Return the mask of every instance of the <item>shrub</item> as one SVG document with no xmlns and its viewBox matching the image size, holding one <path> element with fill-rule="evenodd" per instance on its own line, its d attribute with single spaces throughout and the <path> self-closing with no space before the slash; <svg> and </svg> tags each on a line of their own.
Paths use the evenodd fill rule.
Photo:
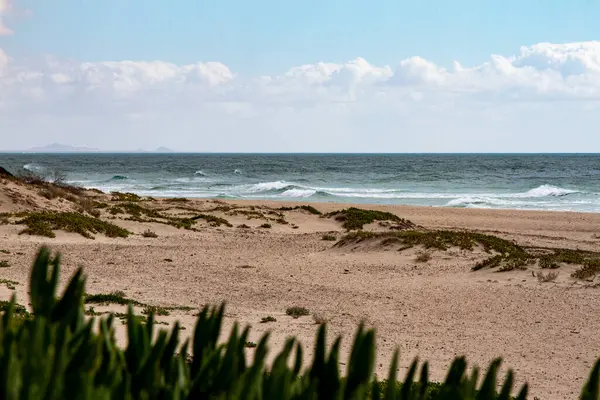
<svg viewBox="0 0 600 400">
<path fill-rule="evenodd" d="M 166 308 L 157 306 L 147 306 L 143 309 L 142 314 L 146 315 L 150 315 L 152 314 L 160 316 L 166 316 L 170 315 L 170 313 Z"/>
<path fill-rule="evenodd" d="M 460 231 L 449 231 L 445 230 L 433 231 L 408 230 L 393 232 L 369 232 L 361 231 L 349 233 L 336 243 L 335 247 L 341 247 L 359 243 L 366 240 L 391 240 L 401 246 L 400 250 L 422 245 L 426 249 L 433 249 L 445 251 L 452 247 L 473 251 L 476 246 L 482 246 L 485 252 L 498 254 L 476 264 L 472 269 L 477 270 L 486 267 L 496 267 L 501 266 L 501 270 L 510 270 L 523 267 L 535 258 L 524 249 L 515 243 L 498 237 L 474 232 Z"/>
<path fill-rule="evenodd" d="M 44 188 L 39 191 L 39 193 L 40 195 L 45 198 L 49 200 L 52 200 L 59 196 L 59 194 L 54 190 L 52 190 L 48 188 Z"/>
<path fill-rule="evenodd" d="M 271 365 L 267 366 L 268 334 L 255 343 L 248 340 L 249 328 L 241 330 L 235 323 L 226 343 L 219 342 L 224 315 L 224 307 L 206 307 L 199 313 L 191 341 L 179 342 L 179 323 L 169 331 L 157 327 L 152 311 L 144 318 L 134 315 L 131 305 L 126 314 L 109 314 L 86 321 L 83 304 L 85 285 L 82 269 L 77 270 L 68 283 L 62 297 L 57 297 L 59 258 L 51 258 L 47 249 L 42 249 L 34 263 L 30 280 L 31 315 L 15 301 L 0 303 L 1 318 L 0 327 L 0 367 L 0 397 L 7 399 L 62 399 L 81 398 L 98 399 L 123 398 L 135 400 L 162 398 L 196 399 L 201 398 L 310 399 L 463 400 L 488 399 L 509 400 L 513 384 L 513 373 L 509 370 L 504 382 L 498 382 L 501 359 L 493 360 L 483 375 L 476 367 L 472 372 L 463 357 L 456 358 L 451 364 L 443 383 L 429 382 L 428 363 L 421 364 L 415 359 L 410 365 L 403 382 L 395 381 L 399 365 L 398 350 L 394 353 L 386 380 L 379 382 L 373 375 L 375 364 L 375 332 L 359 325 L 352 343 L 344 377 L 339 374 L 340 338 L 329 349 L 326 343 L 326 324 L 318 327 L 312 362 L 303 370 L 302 348 L 295 338 L 288 338 Z M 600 359 L 595 364 L 581 392 L 581 400 L 596 399 L 600 396 Z M 128 342 L 122 350 L 117 344 L 113 324 L 116 318 L 122 318 L 127 330 Z M 527 399 L 528 388 L 526 384 L 519 390 L 518 399 Z M 253 358 L 248 358 L 244 352 L 247 347 L 255 348 Z"/>
<path fill-rule="evenodd" d="M 418 253 L 415 259 L 416 262 L 422 263 L 426 263 L 431 260 L 431 256 L 429 253 L 425 252 L 422 252 Z"/>
<path fill-rule="evenodd" d="M 540 283 L 551 282 L 555 281 L 558 276 L 558 272 L 552 271 L 547 272 L 549 273 L 544 274 L 543 272 L 539 271 L 536 276 L 537 276 L 538 280 Z"/>
<path fill-rule="evenodd" d="M 333 217 L 338 221 L 343 222 L 343 226 L 347 231 L 363 229 L 364 225 L 372 223 L 376 221 L 392 221 L 406 226 L 407 228 L 416 226 L 411 222 L 399 217 L 391 213 L 372 210 L 365 210 L 352 207 L 347 209 L 342 210 L 329 213 L 324 216 L 329 217 Z"/>
<path fill-rule="evenodd" d="M 208 214 L 200 214 L 196 216 L 191 218 L 189 218 L 193 221 L 195 221 L 199 219 L 203 219 L 207 222 L 212 226 L 217 226 L 224 225 L 228 227 L 232 227 L 233 226 L 230 222 L 223 218 Z"/>
<path fill-rule="evenodd" d="M 337 239 L 337 237 L 333 235 L 329 234 L 324 234 L 321 238 L 322 240 L 327 241 L 336 241 Z"/>
<path fill-rule="evenodd" d="M 264 323 L 275 322 L 278 320 L 272 316 L 262 317 L 260 323 Z"/>
<path fill-rule="evenodd" d="M 108 237 L 126 237 L 131 233 L 125 229 L 99 219 L 79 213 L 69 212 L 36 212 L 27 214 L 25 218 L 16 223 L 28 226 L 19 234 L 25 234 L 50 237 L 54 239 L 55 235 L 54 230 L 63 230 L 68 232 L 77 233 L 89 239 L 93 239 L 92 234 L 101 233 Z"/>
<path fill-rule="evenodd" d="M 286 309 L 286 314 L 296 319 L 302 316 L 306 316 L 310 314 L 309 310 L 304 307 L 293 306 L 295 307 L 290 307 Z"/>
<path fill-rule="evenodd" d="M 163 200 L 166 202 L 176 203 L 189 202 L 190 200 L 186 198 L 170 198 Z"/>
<path fill-rule="evenodd" d="M 318 210 L 312 206 L 308 205 L 303 205 L 299 207 L 301 208 L 300 209 L 304 210 L 312 214 L 317 215 L 321 215 L 322 213 Z"/>
<path fill-rule="evenodd" d="M 288 207 L 281 207 L 277 210 L 282 211 L 291 211 L 300 209 L 308 212 L 315 215 L 321 215 L 322 213 L 314 207 L 310 205 L 300 205 L 302 206 Z"/>
<path fill-rule="evenodd" d="M 10 263 L 6 260 L 0 260 L 0 268 L 6 268 L 10 267 Z"/>
<path fill-rule="evenodd" d="M 578 279 L 587 279 L 594 278 L 597 273 L 600 272 L 600 260 L 596 259 L 592 259 L 590 260 L 586 260 L 580 268 L 571 274 L 572 277 Z"/>
<path fill-rule="evenodd" d="M 272 228 L 272 225 L 268 223 L 265 223 L 261 225 L 261 228 L 269 229 Z"/>
<path fill-rule="evenodd" d="M 124 305 L 131 304 L 138 305 L 140 304 L 130 299 L 126 298 L 125 293 L 121 291 L 116 291 L 106 294 L 95 294 L 91 295 L 87 293 L 84 298 L 86 304 L 115 304 Z"/>
<path fill-rule="evenodd" d="M 90 215 L 96 218 L 100 218 L 101 214 L 101 211 L 97 209 L 88 209 L 90 210 L 86 210 Z"/>
<path fill-rule="evenodd" d="M 157 234 L 149 229 L 146 229 L 142 234 L 143 237 L 150 238 L 157 238 L 158 236 Z"/>
<path fill-rule="evenodd" d="M 114 201 L 138 202 L 141 201 L 141 197 L 133 193 L 132 193 L 111 192 L 112 196 L 113 196 L 111 200 Z"/>
<path fill-rule="evenodd" d="M 15 290 L 15 286 L 20 284 L 18 282 L 14 281 L 8 279 L 0 278 L 0 284 L 4 285 L 10 290 Z"/>
</svg>

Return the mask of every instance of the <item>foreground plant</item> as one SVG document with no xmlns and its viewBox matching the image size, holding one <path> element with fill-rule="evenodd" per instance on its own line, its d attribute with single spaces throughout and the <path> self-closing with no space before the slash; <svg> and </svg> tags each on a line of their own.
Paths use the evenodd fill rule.
<svg viewBox="0 0 600 400">
<path fill-rule="evenodd" d="M 500 360 L 493 361 L 478 387 L 479 370 L 474 369 L 470 375 L 466 375 L 467 365 L 463 357 L 454 360 L 443 383 L 431 383 L 428 379 L 428 364 L 413 361 L 403 382 L 397 382 L 398 352 L 394 354 L 387 381 L 379 382 L 373 378 L 375 359 L 375 332 L 360 325 L 356 333 L 345 377 L 340 376 L 339 363 L 340 337 L 327 349 L 325 324 L 319 328 L 312 363 L 304 370 L 302 346 L 293 338 L 288 339 L 268 369 L 266 365 L 268 333 L 256 342 L 249 342 L 249 328 L 242 330 L 235 324 L 226 343 L 218 343 L 224 315 L 224 307 L 205 307 L 199 314 L 191 340 L 180 344 L 178 323 L 170 332 L 163 330 L 155 331 L 154 314 L 150 308 L 146 324 L 134 316 L 131 304 L 127 316 L 127 345 L 123 350 L 116 345 L 113 315 L 97 320 L 84 318 L 85 280 L 81 268 L 75 273 L 60 298 L 56 296 L 59 277 L 60 256 L 52 258 L 48 249 L 42 248 L 33 266 L 30 283 L 31 315 L 14 301 L 1 307 L 4 312 L 0 321 L 0 399 L 313 399 L 400 399 L 404 400 L 447 399 L 510 399 L 514 375 L 509 371 L 498 393 L 497 379 Z M 580 399 L 598 399 L 600 363 L 596 363 Z M 527 386 L 523 386 L 517 399 L 526 399 Z M 247 356 L 248 350 L 254 353 L 251 361 Z"/>
</svg>

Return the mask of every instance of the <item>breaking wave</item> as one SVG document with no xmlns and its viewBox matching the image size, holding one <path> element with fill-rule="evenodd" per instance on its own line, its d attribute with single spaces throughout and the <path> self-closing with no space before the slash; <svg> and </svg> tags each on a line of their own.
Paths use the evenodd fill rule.
<svg viewBox="0 0 600 400">
<path fill-rule="evenodd" d="M 40 174 L 43 173 L 47 172 L 47 168 L 42 165 L 34 163 L 30 163 L 23 165 L 23 167 L 22 168 L 28 171 Z"/>
<path fill-rule="evenodd" d="M 571 194 L 580 193 L 577 191 L 558 187 L 550 185 L 541 185 L 522 194 L 522 197 L 557 197 L 566 196 Z"/>
</svg>

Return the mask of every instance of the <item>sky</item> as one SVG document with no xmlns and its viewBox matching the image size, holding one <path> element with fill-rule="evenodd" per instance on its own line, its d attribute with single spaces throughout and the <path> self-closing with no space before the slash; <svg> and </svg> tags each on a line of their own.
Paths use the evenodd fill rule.
<svg viewBox="0 0 600 400">
<path fill-rule="evenodd" d="M 377 1 L 305 0 L 301 2 L 223 0 L 219 2 L 199 0 L 158 1 L 151 0 L 0 0 L 0 150 L 20 150 L 55 142 L 111 150 L 152 149 L 163 145 L 178 151 L 227 152 L 600 152 L 600 5 L 600 0 L 465 0 Z"/>
</svg>

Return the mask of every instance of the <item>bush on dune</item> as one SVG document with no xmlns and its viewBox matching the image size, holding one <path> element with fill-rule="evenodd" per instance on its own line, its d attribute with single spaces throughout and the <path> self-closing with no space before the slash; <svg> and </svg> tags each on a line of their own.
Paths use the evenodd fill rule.
<svg viewBox="0 0 600 400">
<path fill-rule="evenodd" d="M 156 330 L 154 314 L 149 308 L 147 320 L 134 317 L 131 304 L 126 318 L 128 342 L 124 349 L 117 347 L 113 325 L 114 315 L 99 318 L 99 329 L 95 329 L 98 319 L 84 317 L 85 279 L 81 268 L 74 274 L 61 297 L 56 296 L 59 279 L 59 257 L 53 258 L 45 247 L 40 251 L 32 269 L 30 281 L 31 315 L 14 301 L 1 305 L 0 340 L 0 398 L 7 399 L 226 399 L 464 399 L 509 399 L 514 375 L 510 372 L 497 392 L 497 382 L 500 359 L 492 362 L 479 386 L 477 372 L 467 374 L 467 365 L 464 358 L 455 358 L 443 383 L 431 383 L 428 379 L 428 364 L 413 361 L 402 383 L 395 380 L 399 355 L 394 353 L 387 381 L 380 382 L 373 378 L 375 362 L 375 332 L 360 325 L 355 335 L 345 376 L 339 376 L 340 339 L 327 349 L 325 324 L 319 327 L 312 362 L 303 370 L 303 349 L 293 337 L 287 340 L 269 368 L 266 364 L 268 333 L 254 343 L 249 341 L 249 329 L 241 329 L 235 324 L 226 343 L 218 343 L 224 316 L 224 307 L 205 307 L 198 316 L 191 340 L 180 344 L 178 323 L 171 331 Z M 598 399 L 600 363 L 596 363 L 580 399 Z M 528 391 L 525 385 L 519 393 L 518 399 L 525 399 Z M 246 354 L 249 350 L 254 354 L 250 359 Z"/>
<path fill-rule="evenodd" d="M 100 233 L 112 238 L 119 237 L 126 237 L 131 233 L 125 229 L 111 223 L 103 221 L 97 218 L 74 212 L 35 212 L 26 214 L 26 217 L 16 223 L 28 226 L 19 234 L 25 234 L 50 237 L 54 239 L 55 235 L 54 230 L 63 230 L 68 232 L 77 233 L 89 239 L 93 239 L 92 234 Z"/>
<path fill-rule="evenodd" d="M 343 222 L 343 227 L 349 231 L 363 229 L 364 225 L 372 223 L 376 221 L 391 221 L 405 228 L 412 228 L 416 226 L 411 221 L 401 218 L 394 214 L 387 212 L 372 210 L 366 210 L 353 207 L 346 209 L 337 211 L 326 214 L 325 217 L 329 218 L 333 217 L 338 221 Z"/>
</svg>

